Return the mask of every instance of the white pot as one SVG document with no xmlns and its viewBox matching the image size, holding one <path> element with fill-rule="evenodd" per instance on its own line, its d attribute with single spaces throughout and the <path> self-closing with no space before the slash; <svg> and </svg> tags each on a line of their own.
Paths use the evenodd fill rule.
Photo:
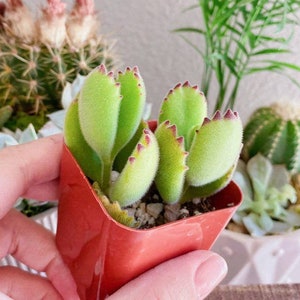
<svg viewBox="0 0 300 300">
<path fill-rule="evenodd" d="M 55 207 L 44 211 L 44 212 L 32 217 L 33 221 L 34 220 L 41 225 L 55 234 L 56 233 L 57 225 L 57 207 Z M 45 273 L 37 272 L 38 271 L 32 269 L 20 262 L 10 255 L 7 255 L 7 256 L 0 260 L 0 267 L 3 266 L 14 266 L 34 274 L 39 274 L 45 277 Z"/>
<path fill-rule="evenodd" d="M 228 267 L 228 273 L 222 283 L 227 284 L 245 285 L 254 284 L 268 284 L 291 283 L 300 283 L 300 229 L 293 232 L 281 235 L 267 236 L 254 238 L 248 235 L 234 232 L 228 230 L 224 230 L 215 243 L 212 248 L 213 251 L 221 255 L 227 261 Z"/>
</svg>

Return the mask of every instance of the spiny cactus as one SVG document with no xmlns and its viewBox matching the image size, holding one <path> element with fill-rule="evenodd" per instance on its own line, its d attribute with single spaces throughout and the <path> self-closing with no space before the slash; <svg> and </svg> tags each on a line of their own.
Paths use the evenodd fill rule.
<svg viewBox="0 0 300 300">
<path fill-rule="evenodd" d="M 61 108 L 60 100 L 62 91 L 67 82 L 72 82 L 78 74 L 85 75 L 101 63 L 105 63 L 108 68 L 112 68 L 114 61 L 111 45 L 106 42 L 103 37 L 97 34 L 99 23 L 95 12 L 93 0 L 77 0 L 69 15 L 66 11 L 65 4 L 59 0 L 47 0 L 47 6 L 39 12 L 39 18 L 35 18 L 21 0 L 9 0 L 7 4 L 1 3 L 0 40 L 0 108 L 6 105 L 13 107 L 13 116 L 6 125 L 12 129 L 17 127 L 24 129 L 29 123 L 33 123 L 37 129 L 46 122 L 46 115 Z"/>
<path fill-rule="evenodd" d="M 211 120 L 207 117 L 207 105 L 203 93 L 195 86 L 191 86 L 188 82 L 176 85 L 168 94 L 161 106 L 161 113 L 154 133 L 149 129 L 147 123 L 142 120 L 142 115 L 145 102 L 145 86 L 137 67 L 129 68 L 115 76 L 113 72 L 108 72 L 103 64 L 90 73 L 86 79 L 77 99 L 73 102 L 67 112 L 65 123 L 65 140 L 67 145 L 87 176 L 93 181 L 98 181 L 100 191 L 109 198 L 112 203 L 117 202 L 119 206 L 126 207 L 141 199 L 154 183 L 160 195 L 165 203 L 170 204 L 190 201 L 194 196 L 206 197 L 222 189 L 229 183 L 241 149 L 242 133 L 242 125 L 237 113 L 228 110 L 223 117 L 218 111 Z M 118 170 L 116 178 L 111 178 L 114 170 Z"/>
<path fill-rule="evenodd" d="M 242 153 L 242 158 L 246 161 L 258 153 L 260 153 L 268 158 L 274 164 L 284 164 L 291 173 L 295 173 L 300 172 L 300 108 L 290 104 L 285 103 L 283 104 L 275 103 L 269 106 L 260 108 L 254 112 L 244 129 L 244 145 Z"/>
</svg>

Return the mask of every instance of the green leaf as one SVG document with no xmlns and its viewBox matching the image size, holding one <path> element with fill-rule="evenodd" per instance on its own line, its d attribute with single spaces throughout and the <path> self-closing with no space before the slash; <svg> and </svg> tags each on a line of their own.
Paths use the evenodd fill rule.
<svg viewBox="0 0 300 300">
<path fill-rule="evenodd" d="M 159 118 L 159 124 L 168 121 L 172 124 L 176 124 L 177 132 L 178 136 L 183 136 L 185 144 L 185 149 L 189 149 L 191 142 L 192 142 L 191 137 L 194 137 L 191 133 L 196 127 L 201 125 L 207 113 L 207 105 L 205 97 L 199 90 L 196 86 L 192 87 L 187 81 L 184 85 L 179 84 L 172 89 L 167 96 L 162 104 L 160 113 Z"/>
<path fill-rule="evenodd" d="M 189 184 L 193 186 L 201 186 L 212 182 L 225 175 L 228 170 L 236 163 L 241 149 L 243 127 L 240 118 L 231 111 L 228 111 L 222 119 L 219 112 L 217 112 L 212 120 L 207 119 L 199 130 L 194 139 L 187 160 L 187 164 L 189 168 L 186 175 L 186 179 Z"/>
<path fill-rule="evenodd" d="M 234 166 L 230 168 L 226 174 L 212 182 L 209 183 L 198 187 L 192 186 L 188 186 L 187 190 L 184 193 L 181 199 L 180 200 L 181 204 L 189 201 L 195 198 L 199 198 L 208 197 L 218 192 L 228 185 L 231 179 L 234 172 L 235 166 Z"/>
<path fill-rule="evenodd" d="M 183 139 L 182 137 L 178 137 L 176 127 L 175 125 L 170 125 L 170 121 L 165 121 L 164 123 L 160 124 L 155 133 L 158 143 L 160 151 L 160 160 L 158 170 L 155 179 L 156 186 L 161 196 L 166 203 L 171 204 L 178 202 L 181 196 L 184 186 L 185 174 L 187 170 L 186 162 L 186 158 L 187 154 L 184 150 Z"/>
<path fill-rule="evenodd" d="M 92 71 L 87 77 L 79 95 L 79 119 L 83 135 L 88 143 L 97 153 L 105 165 L 110 159 L 115 140 L 118 126 L 118 120 L 121 101 L 120 88 L 120 84 L 116 83 L 111 73 L 107 74 L 105 67 L 102 64 L 100 67 Z"/>
<path fill-rule="evenodd" d="M 84 138 L 81 131 L 79 122 L 78 109 L 78 101 L 74 100 L 69 107 L 66 114 L 64 128 L 64 134 L 65 142 L 68 147 L 86 176 L 94 181 L 102 182 L 102 164 L 100 159 L 96 153 L 88 144 Z"/>
<path fill-rule="evenodd" d="M 113 156 L 117 154 L 129 141 L 135 133 L 141 121 L 142 116 L 144 109 L 145 104 L 146 94 L 144 83 L 142 78 L 136 66 L 133 69 L 127 68 L 124 73 L 119 73 L 117 79 L 115 80 L 121 84 L 121 90 L 120 92 L 122 96 L 121 107 L 120 106 L 118 129 L 113 152 Z"/>
<path fill-rule="evenodd" d="M 122 208 L 130 205 L 142 198 L 149 188 L 153 181 L 158 167 L 159 157 L 159 149 L 158 144 L 154 135 L 150 130 L 144 130 L 143 134 L 140 140 L 132 154 L 129 158 L 124 168 L 115 182 L 113 182 L 109 192 L 109 194 L 111 201 L 118 201 Z"/>
</svg>

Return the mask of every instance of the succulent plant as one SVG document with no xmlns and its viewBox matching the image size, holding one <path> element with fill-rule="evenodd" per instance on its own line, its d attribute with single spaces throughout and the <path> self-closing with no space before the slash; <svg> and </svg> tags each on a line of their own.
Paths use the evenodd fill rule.
<svg viewBox="0 0 300 300">
<path fill-rule="evenodd" d="M 70 14 L 66 14 L 65 3 L 59 0 L 47 0 L 47 6 L 42 9 L 38 19 L 34 17 L 27 7 L 19 0 L 10 0 L 5 4 L 1 2 L 0 34 L 0 108 L 9 104 L 14 110 L 11 119 L 4 125 L 14 130 L 18 128 L 25 129 L 31 122 L 37 130 L 46 122 L 48 113 L 61 109 L 61 92 L 68 82 L 72 82 L 78 74 L 85 75 L 101 63 L 105 63 L 108 68 L 112 68 L 114 61 L 112 46 L 107 43 L 102 36 L 98 35 L 97 31 L 99 23 L 95 12 L 93 0 L 77 0 Z"/>
<path fill-rule="evenodd" d="M 261 107 L 254 112 L 245 126 L 244 131 L 244 135 L 242 155 L 243 160 L 247 161 L 258 153 L 260 153 L 265 156 L 274 164 L 284 164 L 290 173 L 294 174 L 300 172 L 300 108 L 293 104 L 281 103 L 274 103 L 273 105 Z"/>
<path fill-rule="evenodd" d="M 243 195 L 243 201 L 232 219 L 234 223 L 238 225 L 238 228 L 234 225 L 228 228 L 235 230 L 242 228 L 246 229 L 246 232 L 254 236 L 260 236 L 270 234 L 276 234 L 300 227 L 300 212 L 299 205 L 294 205 L 297 200 L 296 191 L 290 183 L 290 175 L 284 165 L 275 165 L 267 158 L 260 154 L 257 154 L 246 163 L 242 160 L 239 160 L 236 170 L 233 176 L 233 180 L 238 184 L 242 191 Z"/>
<path fill-rule="evenodd" d="M 204 96 L 197 86 L 191 86 L 188 82 L 176 85 L 168 94 L 162 104 L 156 130 L 152 131 L 142 118 L 146 97 L 145 86 L 137 67 L 129 68 L 115 76 L 113 72 L 108 72 L 103 64 L 88 75 L 78 96 L 68 109 L 65 122 L 65 142 L 87 177 L 99 184 L 98 191 L 107 196 L 111 203 L 116 203 L 123 208 L 132 205 L 143 197 L 154 183 L 163 201 L 168 204 L 181 203 L 188 201 L 195 197 L 206 197 L 215 193 L 226 186 L 229 182 L 234 170 L 241 149 L 242 135 L 242 125 L 238 114 L 229 110 L 223 116 L 217 111 L 211 120 L 207 116 L 207 104 Z"/>
</svg>

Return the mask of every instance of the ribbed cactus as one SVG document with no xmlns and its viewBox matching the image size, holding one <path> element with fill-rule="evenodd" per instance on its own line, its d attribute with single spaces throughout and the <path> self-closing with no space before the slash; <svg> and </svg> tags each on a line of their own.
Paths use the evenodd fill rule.
<svg viewBox="0 0 300 300">
<path fill-rule="evenodd" d="M 300 172 L 300 108 L 294 105 L 286 103 L 284 104 L 275 103 L 266 107 L 262 107 L 255 111 L 244 128 L 244 145 L 242 153 L 242 158 L 247 161 L 258 153 L 260 153 L 265 156 L 274 164 L 284 164 L 288 170 L 292 173 Z"/>
<path fill-rule="evenodd" d="M 114 62 L 111 47 L 97 32 L 99 25 L 93 0 L 77 0 L 70 14 L 66 14 L 66 4 L 58 0 L 48 0 L 46 7 L 39 12 L 39 17 L 35 18 L 21 0 L 9 0 L 6 5 L 1 2 L 0 40 L 0 108 L 6 105 L 12 106 L 14 111 L 12 117 L 6 126 L 12 128 L 18 127 L 22 129 L 27 127 L 28 123 L 32 123 L 38 128 L 46 122 L 46 114 L 57 110 L 61 108 L 60 100 L 62 91 L 67 82 L 71 82 L 75 79 L 77 74 L 85 75 L 101 63 L 105 63 L 107 68 L 111 68 Z"/>
<path fill-rule="evenodd" d="M 108 197 L 112 203 L 117 203 L 121 207 L 126 207 L 142 199 L 151 186 L 155 186 L 163 202 L 169 204 L 190 202 L 194 197 L 208 197 L 226 186 L 229 182 L 240 153 L 242 137 L 242 123 L 237 113 L 228 110 L 223 117 L 220 112 L 216 112 L 212 119 L 207 118 L 207 106 L 205 97 L 196 86 L 191 86 L 188 82 L 176 85 L 168 94 L 162 104 L 156 131 L 152 132 L 142 118 L 145 101 L 145 87 L 141 76 L 137 68 L 127 68 L 125 72 L 120 72 L 115 76 L 113 72 L 108 72 L 102 64 L 89 74 L 85 81 L 77 99 L 73 102 L 67 112 L 65 127 L 65 139 L 66 143 L 84 172 L 93 181 L 97 181 L 100 186 L 96 189 Z M 117 171 L 117 177 L 113 178 L 114 171 Z"/>
</svg>

